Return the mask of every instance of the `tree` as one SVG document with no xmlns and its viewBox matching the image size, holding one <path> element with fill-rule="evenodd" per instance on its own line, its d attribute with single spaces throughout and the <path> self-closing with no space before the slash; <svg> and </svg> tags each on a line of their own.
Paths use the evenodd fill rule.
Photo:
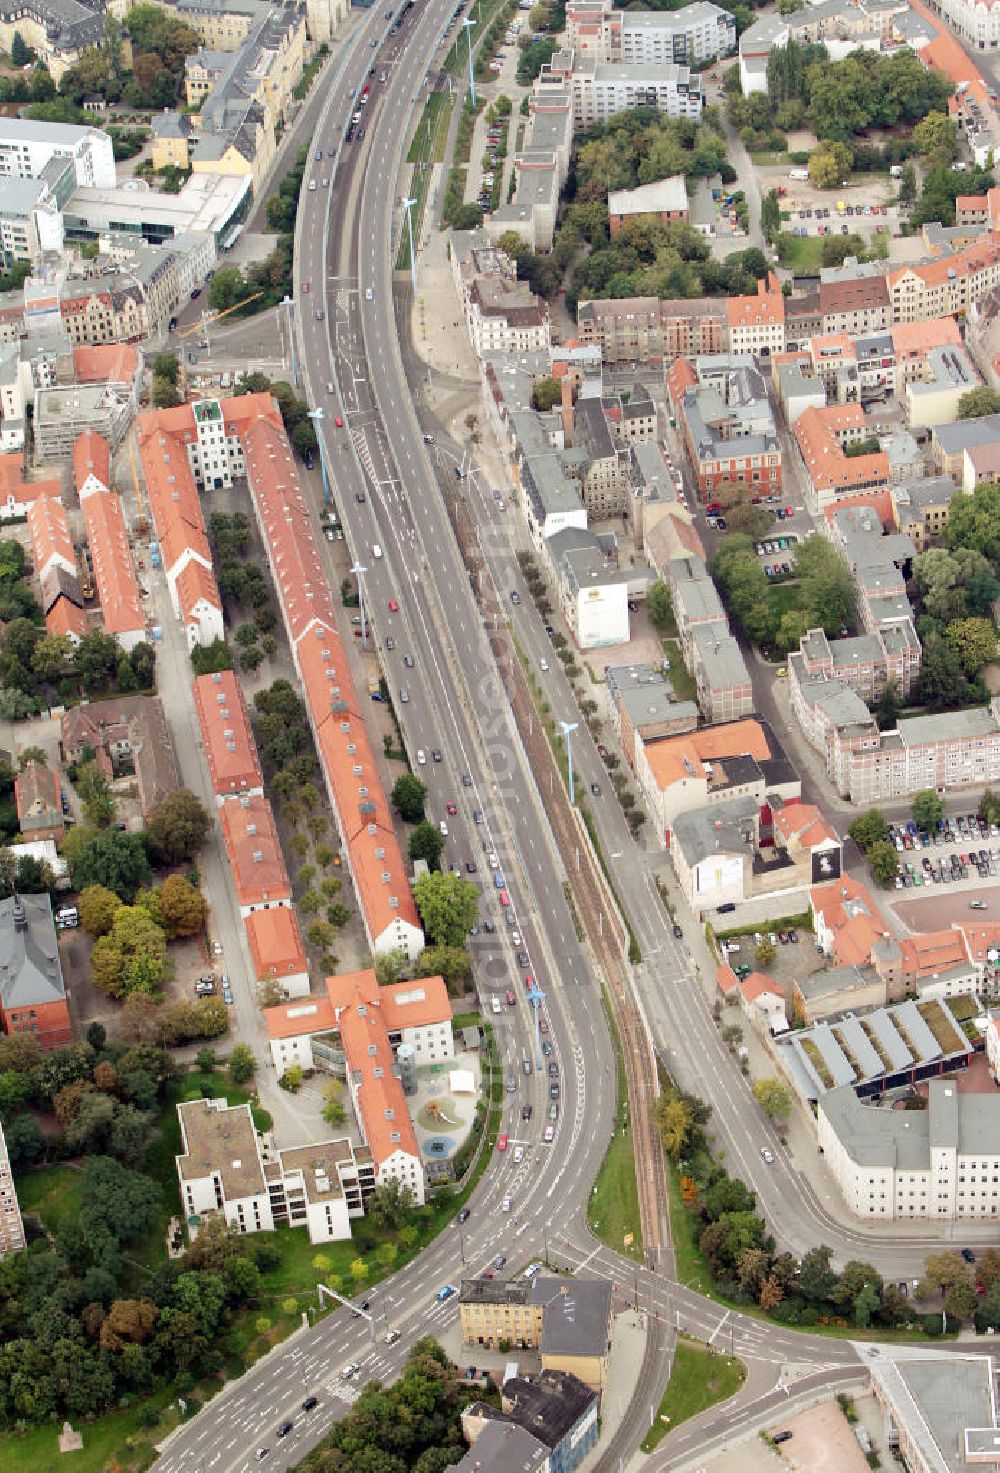
<svg viewBox="0 0 1000 1473">
<path fill-rule="evenodd" d="M 433 944 L 447 946 L 461 946 L 477 918 L 479 906 L 479 888 L 472 882 L 451 874 L 431 873 L 420 876 L 413 887 L 413 894 L 424 929 Z"/>
<path fill-rule="evenodd" d="M 120 1352 L 126 1343 L 144 1345 L 152 1338 L 159 1314 L 158 1308 L 152 1300 L 144 1298 L 136 1300 L 114 1300 L 101 1326 L 99 1341 L 103 1350 L 114 1353 Z"/>
<path fill-rule="evenodd" d="M 960 1318 L 967 1317 L 975 1306 L 975 1290 L 970 1269 L 957 1253 L 943 1251 L 929 1255 L 925 1261 L 924 1274 L 917 1291 L 920 1297 L 927 1298 L 937 1289 L 944 1299 L 946 1312 Z M 971 1296 L 971 1308 L 966 1308 Z"/>
<path fill-rule="evenodd" d="M 122 906 L 115 914 L 111 930 L 94 944 L 90 960 L 92 978 L 96 986 L 116 997 L 123 997 L 135 992 L 156 993 L 166 974 L 166 935 L 142 907 Z"/>
<path fill-rule="evenodd" d="M 957 156 L 958 146 L 957 129 L 955 124 L 944 112 L 932 111 L 914 125 L 911 136 L 920 156 L 926 160 L 931 167 L 939 167 L 950 164 Z"/>
<path fill-rule="evenodd" d="M 874 844 L 884 842 L 888 836 L 888 824 L 883 814 L 878 809 L 871 809 L 852 821 L 848 829 L 849 837 L 866 853 Z"/>
<path fill-rule="evenodd" d="M 419 823 L 424 819 L 427 788 L 413 773 L 404 773 L 396 781 L 392 789 L 391 800 L 404 822 Z"/>
<path fill-rule="evenodd" d="M 884 688 L 874 708 L 874 713 L 880 730 L 891 730 L 895 728 L 901 711 L 905 707 L 899 683 L 893 675 L 886 680 Z"/>
<path fill-rule="evenodd" d="M 926 789 L 918 792 L 914 796 L 911 808 L 912 818 L 918 827 L 929 831 L 934 829 L 938 821 L 943 815 L 943 803 L 934 789 Z"/>
<path fill-rule="evenodd" d="M 758 966 L 765 967 L 769 965 L 773 962 L 775 955 L 775 948 L 767 936 L 763 936 L 761 940 L 755 945 L 755 960 Z"/>
<path fill-rule="evenodd" d="M 336 1127 L 345 1123 L 347 1116 L 346 1110 L 342 1099 L 342 1087 L 339 1081 L 335 1079 L 331 1079 L 324 1088 L 324 1103 L 321 1111 L 323 1120 L 329 1125 Z"/>
<path fill-rule="evenodd" d="M 278 1081 L 280 1087 L 292 1093 L 296 1093 L 300 1089 L 304 1079 L 304 1072 L 301 1066 L 293 1064 L 288 1066 Z"/>
<path fill-rule="evenodd" d="M 663 580 L 657 579 L 649 586 L 646 596 L 646 609 L 649 617 L 655 628 L 661 630 L 670 626 L 673 621 L 672 601 L 668 587 Z"/>
<path fill-rule="evenodd" d="M 546 376 L 536 381 L 532 393 L 532 407 L 539 412 L 544 413 L 554 408 L 561 403 L 562 395 L 562 381 L 554 376 Z"/>
<path fill-rule="evenodd" d="M 256 1068 L 256 1059 L 252 1049 L 247 1043 L 239 1042 L 234 1047 L 229 1057 L 228 1064 L 229 1075 L 234 1084 L 239 1085 L 247 1083 L 254 1075 Z"/>
<path fill-rule="evenodd" d="M 116 913 L 121 907 L 123 902 L 114 892 L 102 885 L 96 884 L 87 887 L 79 894 L 78 907 L 80 924 L 91 937 L 98 938 L 105 935 L 111 930 Z"/>
<path fill-rule="evenodd" d="M 394 1231 L 399 1229 L 408 1218 L 413 1207 L 413 1196 L 408 1186 L 401 1185 L 397 1179 L 390 1179 L 378 1186 L 368 1200 L 366 1207 L 366 1216 L 378 1227 Z"/>
<path fill-rule="evenodd" d="M 192 859 L 203 845 L 211 824 L 210 816 L 196 795 L 182 787 L 167 797 L 151 815 L 148 824 L 148 835 L 152 856 L 160 863 L 166 864 L 183 862 Z"/>
<path fill-rule="evenodd" d="M 427 977 L 441 975 L 450 993 L 460 993 L 468 987 L 472 974 L 472 960 L 468 950 L 462 947 L 428 946 L 422 951 L 413 969 L 413 975 Z"/>
<path fill-rule="evenodd" d="M 789 1116 L 791 1105 L 791 1099 L 787 1089 L 778 1078 L 772 1076 L 758 1079 L 753 1086 L 753 1092 L 758 1104 L 764 1113 L 770 1118 L 783 1121 Z"/>
<path fill-rule="evenodd" d="M 199 890 L 181 875 L 175 874 L 165 880 L 158 893 L 160 918 L 168 937 L 173 939 L 198 935 L 204 928 L 207 911 L 205 899 Z"/>
<path fill-rule="evenodd" d="M 694 1122 L 694 1117 L 691 1105 L 684 1097 L 674 1090 L 667 1090 L 660 1093 L 654 1108 L 654 1119 L 666 1154 L 675 1162 L 683 1156 L 689 1142 Z"/>
<path fill-rule="evenodd" d="M 892 883 L 899 871 L 899 863 L 898 854 L 894 846 L 887 842 L 882 841 L 872 845 L 867 856 L 874 876 L 883 887 L 888 887 Z"/>
<path fill-rule="evenodd" d="M 15 30 L 12 37 L 10 54 L 12 64 L 19 69 L 28 65 L 34 60 L 35 54 L 27 45 L 19 31 Z"/>
<path fill-rule="evenodd" d="M 440 861 L 440 857 L 445 845 L 444 837 L 432 822 L 424 820 L 419 823 L 410 835 L 409 844 L 409 855 L 412 860 L 425 860 L 431 870 L 438 870 Z"/>
<path fill-rule="evenodd" d="M 996 630 L 991 620 L 983 617 L 970 617 L 951 621 L 945 631 L 945 638 L 958 657 L 965 674 L 970 677 L 977 675 L 984 666 L 995 660 L 997 653 L 997 641 Z"/>
<path fill-rule="evenodd" d="M 933 710 L 951 710 L 966 704 L 969 690 L 960 657 L 950 644 L 940 635 L 930 633 L 923 643 L 923 661 L 917 684 L 917 695 L 919 700 Z"/>
<path fill-rule="evenodd" d="M 767 1312 L 773 1311 L 780 1305 L 784 1298 L 784 1290 L 780 1282 L 773 1276 L 769 1276 L 761 1286 L 758 1301 L 761 1308 Z"/>
<path fill-rule="evenodd" d="M 853 159 L 851 152 L 842 141 L 824 143 L 810 155 L 808 167 L 810 181 L 817 189 L 832 189 L 837 187 L 848 177 Z"/>
<path fill-rule="evenodd" d="M 994 414 L 1000 411 L 1000 393 L 984 384 L 964 393 L 959 399 L 958 410 L 958 418 L 962 420 Z"/>
<path fill-rule="evenodd" d="M 5 1141 L 11 1166 L 15 1171 L 35 1163 L 43 1157 L 45 1150 L 45 1138 L 38 1122 L 32 1114 L 20 1114 L 8 1122 L 4 1122 Z"/>
<path fill-rule="evenodd" d="M 161 376 L 154 373 L 152 385 L 152 402 L 154 408 L 163 409 L 175 407 L 182 402 L 181 394 L 176 384 Z"/>
<path fill-rule="evenodd" d="M 772 531 L 774 522 L 772 513 L 763 507 L 747 503 L 740 503 L 728 509 L 725 518 L 728 528 L 731 532 L 744 534 L 756 540 L 762 538 Z"/>
<path fill-rule="evenodd" d="M 799 1291 L 805 1299 L 813 1303 L 819 1303 L 830 1299 L 836 1289 L 838 1282 L 837 1276 L 831 1266 L 832 1250 L 824 1244 L 807 1252 L 802 1258 L 799 1277 Z"/>
<path fill-rule="evenodd" d="M 107 776 L 99 767 L 95 759 L 80 763 L 76 771 L 75 786 L 82 801 L 87 824 L 94 829 L 107 829 L 114 820 L 116 807 Z"/>
<path fill-rule="evenodd" d="M 33 650 L 32 665 L 33 674 L 41 681 L 56 681 L 71 666 L 73 647 L 71 640 L 65 635 L 51 635 L 40 639 Z"/>
<path fill-rule="evenodd" d="M 138 890 L 149 885 L 152 875 L 143 838 L 135 834 L 125 834 L 113 829 L 95 833 L 80 829 L 79 847 L 74 848 L 70 864 L 72 881 L 76 890 L 83 890 L 92 885 L 100 885 L 112 891 L 128 904 L 132 902 Z"/>
</svg>

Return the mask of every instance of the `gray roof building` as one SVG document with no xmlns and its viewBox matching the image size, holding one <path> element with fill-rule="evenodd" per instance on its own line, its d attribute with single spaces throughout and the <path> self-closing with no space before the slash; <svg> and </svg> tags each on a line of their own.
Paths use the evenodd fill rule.
<svg viewBox="0 0 1000 1473">
<path fill-rule="evenodd" d="M 474 1444 L 453 1468 L 454 1473 L 545 1473 L 549 1460 L 549 1449 L 534 1436 L 515 1423 L 492 1418 L 486 1420 Z"/>
<path fill-rule="evenodd" d="M 13 896 L 0 902 L 0 1005 L 6 1015 L 13 1009 L 65 1001 L 65 988 L 52 914 L 51 900 L 47 894 Z"/>
</svg>

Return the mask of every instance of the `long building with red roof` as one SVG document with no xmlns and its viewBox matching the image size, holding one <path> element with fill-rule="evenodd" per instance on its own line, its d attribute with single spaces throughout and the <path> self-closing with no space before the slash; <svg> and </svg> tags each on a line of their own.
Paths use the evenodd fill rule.
<svg viewBox="0 0 1000 1473">
<path fill-rule="evenodd" d="M 77 559 L 66 511 L 58 497 L 46 496 L 33 501 L 28 509 L 27 522 L 31 537 L 35 573 L 40 582 L 46 629 L 49 635 L 65 635 L 76 645 L 87 630 Z"/>
<path fill-rule="evenodd" d="M 263 778 L 244 696 L 238 678 L 232 670 L 225 670 L 198 676 L 193 682 L 194 699 L 202 736 L 203 748 L 209 769 L 213 792 L 218 804 L 243 795 L 260 797 L 263 793 Z"/>
<path fill-rule="evenodd" d="M 421 951 L 424 941 L 406 870 L 338 627 L 333 603 L 313 531 L 310 510 L 300 484 L 291 449 L 276 411 L 256 414 L 240 427 L 244 465 L 260 530 L 266 547 L 286 630 L 303 692 L 326 789 L 351 869 L 369 944 L 377 954 L 399 949 L 412 959 Z M 222 412 L 228 421 L 230 401 L 223 401 Z"/>
<path fill-rule="evenodd" d="M 442 977 L 423 978 L 380 988 L 373 969 L 327 977 L 325 997 L 312 997 L 265 1011 L 273 1061 L 280 1077 L 292 1064 L 311 1069 L 314 1063 L 312 1040 L 319 1036 L 342 1051 L 352 1103 L 364 1142 L 371 1151 L 379 1184 L 392 1179 L 409 1188 L 418 1204 L 424 1203 L 423 1161 L 407 1104 L 407 1091 L 417 1066 L 444 1062 L 454 1057 L 451 1004 Z"/>
<path fill-rule="evenodd" d="M 110 487 L 110 447 L 104 437 L 93 431 L 86 431 L 78 437 L 74 447 L 74 471 L 76 488 L 82 510 L 94 577 L 105 628 L 127 651 L 146 639 L 145 620 L 120 498 Z"/>
<path fill-rule="evenodd" d="M 241 797 L 234 801 L 224 803 L 220 810 L 220 821 L 241 915 L 245 920 L 253 911 L 291 905 L 291 889 L 270 802 L 264 797 Z"/>
<path fill-rule="evenodd" d="M 223 485 L 222 476 L 215 476 L 215 452 L 225 461 L 224 427 L 217 401 L 200 401 L 173 409 L 140 415 L 138 422 L 139 454 L 174 614 L 183 627 L 189 651 L 198 645 L 207 645 L 223 637 L 222 603 L 214 573 L 198 485 Z"/>
</svg>

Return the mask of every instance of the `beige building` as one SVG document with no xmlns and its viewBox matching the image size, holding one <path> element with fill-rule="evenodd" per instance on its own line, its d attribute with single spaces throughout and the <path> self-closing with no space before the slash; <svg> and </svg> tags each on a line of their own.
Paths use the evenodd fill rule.
<svg viewBox="0 0 1000 1473">
<path fill-rule="evenodd" d="M 543 1370 L 570 1372 L 594 1391 L 603 1391 L 607 1371 L 611 1332 L 612 1284 L 606 1279 L 548 1277 L 540 1273 L 530 1279 L 503 1280 L 479 1278 L 462 1281 L 459 1303 L 463 1342 L 498 1349 L 501 1344 L 540 1350 Z"/>
<path fill-rule="evenodd" d="M 12 1253 L 20 1251 L 25 1247 L 25 1235 L 16 1191 L 2 1127 L 0 1124 L 0 1258 Z"/>
</svg>

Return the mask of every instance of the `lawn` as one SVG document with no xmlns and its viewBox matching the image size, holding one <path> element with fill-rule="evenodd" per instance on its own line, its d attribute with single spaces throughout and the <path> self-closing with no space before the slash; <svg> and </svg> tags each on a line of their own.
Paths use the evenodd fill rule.
<svg viewBox="0 0 1000 1473">
<path fill-rule="evenodd" d="M 679 644 L 675 639 L 665 638 L 662 641 L 662 648 L 669 667 L 668 675 L 679 700 L 697 701 L 697 690 L 695 680 L 685 668 Z"/>
<path fill-rule="evenodd" d="M 746 1373 L 744 1364 L 736 1358 L 714 1353 L 699 1342 L 680 1338 L 675 1350 L 671 1374 L 659 1408 L 657 1418 L 641 1445 L 644 1452 L 651 1452 L 667 1433 L 686 1420 L 697 1415 L 709 1407 L 734 1395 L 743 1383 Z"/>
<path fill-rule="evenodd" d="M 80 1451 L 61 1454 L 58 1447 L 59 1426 L 51 1425 L 39 1426 L 21 1434 L 12 1433 L 0 1434 L 0 1467 L 19 1473 L 102 1473 L 107 1467 L 116 1467 L 123 1473 L 135 1473 L 149 1466 L 156 1456 L 154 1442 L 162 1439 L 176 1421 L 176 1411 L 153 1429 L 144 1428 L 139 1421 L 142 1409 L 151 1405 L 166 1410 L 169 1392 L 163 1391 L 127 1409 L 109 1413 L 92 1424 L 74 1424 L 74 1429 L 82 1433 L 84 1445 Z"/>
<path fill-rule="evenodd" d="M 615 1051 L 616 1065 L 616 1126 L 588 1202 L 588 1222 L 592 1231 L 609 1247 L 642 1261 L 642 1238 L 633 1146 L 630 1128 L 622 1126 L 627 1098 L 627 1083 L 619 1035 L 605 997 L 604 1006 Z M 633 1242 L 626 1247 L 624 1239 L 629 1234 L 633 1235 Z"/>
<path fill-rule="evenodd" d="M 821 266 L 824 238 L 817 236 L 797 237 L 788 232 L 782 232 L 781 241 L 781 265 L 787 269 L 802 274 L 816 274 Z"/>
<path fill-rule="evenodd" d="M 750 156 L 753 163 L 759 166 L 784 165 L 789 162 L 789 156 L 787 151 L 779 151 L 760 150 L 762 151 L 751 152 Z"/>
<path fill-rule="evenodd" d="M 63 1165 L 38 1169 L 17 1177 L 17 1193 L 22 1213 L 36 1213 L 50 1232 L 57 1232 L 65 1216 L 69 1213 L 75 1216 L 80 1206 L 80 1174 L 77 1168 Z"/>
</svg>

